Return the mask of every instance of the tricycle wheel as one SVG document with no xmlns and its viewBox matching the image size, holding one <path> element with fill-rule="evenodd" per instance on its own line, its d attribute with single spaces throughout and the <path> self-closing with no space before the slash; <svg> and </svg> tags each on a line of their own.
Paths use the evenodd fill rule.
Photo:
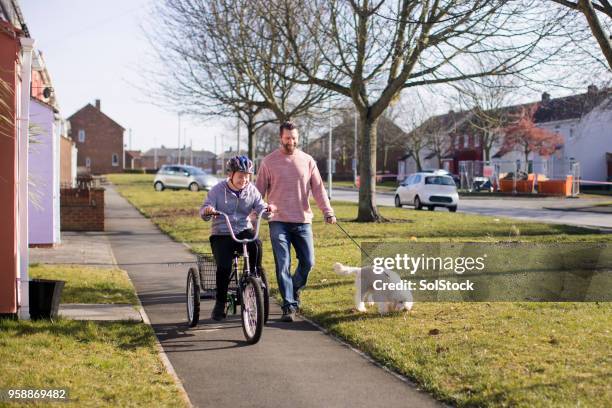
<svg viewBox="0 0 612 408">
<path fill-rule="evenodd" d="M 193 327 L 197 325 L 199 320 L 200 308 L 200 284 L 199 275 L 196 269 L 192 267 L 189 270 L 187 278 L 186 290 L 187 310 L 187 315 L 188 323 L 189 327 Z"/>
<path fill-rule="evenodd" d="M 243 332 L 248 344 L 254 344 L 258 342 L 262 333 L 264 324 L 263 301 L 263 294 L 260 279 L 250 276 L 240 285 L 241 295 L 241 309 Z"/>
</svg>

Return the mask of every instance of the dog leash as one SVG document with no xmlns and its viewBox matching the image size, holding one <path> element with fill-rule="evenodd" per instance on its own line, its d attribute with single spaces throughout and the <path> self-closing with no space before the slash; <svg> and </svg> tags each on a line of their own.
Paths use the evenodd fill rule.
<svg viewBox="0 0 612 408">
<path fill-rule="evenodd" d="M 360 251 L 364 254 L 373 262 L 374 262 L 373 258 L 353 239 L 350 235 L 340 224 L 336 219 L 336 224 L 345 235 L 358 247 Z"/>
</svg>

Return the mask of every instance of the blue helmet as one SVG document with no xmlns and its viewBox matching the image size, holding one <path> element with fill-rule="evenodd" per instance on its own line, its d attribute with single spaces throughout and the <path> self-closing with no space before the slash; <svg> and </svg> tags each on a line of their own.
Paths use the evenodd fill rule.
<svg viewBox="0 0 612 408">
<path fill-rule="evenodd" d="M 242 156 L 237 156 L 233 157 L 227 161 L 226 167 L 228 172 L 242 172 L 250 174 L 254 174 L 254 166 L 252 161 L 245 155 L 240 155 Z"/>
</svg>

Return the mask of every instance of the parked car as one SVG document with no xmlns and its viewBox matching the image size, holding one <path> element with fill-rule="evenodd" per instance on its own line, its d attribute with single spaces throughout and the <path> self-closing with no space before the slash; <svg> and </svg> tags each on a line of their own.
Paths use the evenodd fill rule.
<svg viewBox="0 0 612 408">
<path fill-rule="evenodd" d="M 454 180 L 457 187 L 459 188 L 460 184 L 460 176 L 456 174 L 451 174 L 448 170 L 442 169 L 435 169 L 429 170 L 431 169 L 427 169 L 420 171 L 423 173 L 433 173 L 441 175 L 445 175 L 450 177 Z"/>
<path fill-rule="evenodd" d="M 488 177 L 474 177 L 473 180 L 472 186 L 472 190 L 478 192 L 482 191 L 493 192 L 493 187 L 491 181 Z"/>
<path fill-rule="evenodd" d="M 396 191 L 395 198 L 395 207 L 401 207 L 404 205 L 413 205 L 415 209 L 420 210 L 425 207 L 432 211 L 437 207 L 447 207 L 452 213 L 457 210 L 459 199 L 457 189 L 455 182 L 451 176 L 435 171 L 437 172 L 421 172 L 412 174 L 402 181 Z"/>
<path fill-rule="evenodd" d="M 156 191 L 162 191 L 166 188 L 178 189 L 185 188 L 195 192 L 199 191 L 200 189 L 209 190 L 220 181 L 216 177 L 209 174 L 197 167 L 185 165 L 163 165 L 158 171 L 154 180 L 153 185 Z"/>
</svg>

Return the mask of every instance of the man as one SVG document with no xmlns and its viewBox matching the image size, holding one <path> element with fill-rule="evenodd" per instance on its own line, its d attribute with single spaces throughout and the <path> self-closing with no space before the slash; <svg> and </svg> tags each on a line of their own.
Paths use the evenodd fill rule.
<svg viewBox="0 0 612 408">
<path fill-rule="evenodd" d="M 293 322 L 299 303 L 300 290 L 305 287 L 309 273 L 314 265 L 314 250 L 311 223 L 313 217 L 308 198 L 313 195 L 328 224 L 336 223 L 334 212 L 330 204 L 315 160 L 309 155 L 297 149 L 299 135 L 295 123 L 285 121 L 280 127 L 280 148 L 264 158 L 258 171 L 256 185 L 262 195 L 270 205 L 274 205 L 276 210 L 269 223 L 270 234 L 276 268 L 276 275 L 283 301 L 283 314 L 281 320 L 285 322 Z M 295 248 L 298 264 L 295 273 L 291 276 L 291 246 Z"/>
</svg>

